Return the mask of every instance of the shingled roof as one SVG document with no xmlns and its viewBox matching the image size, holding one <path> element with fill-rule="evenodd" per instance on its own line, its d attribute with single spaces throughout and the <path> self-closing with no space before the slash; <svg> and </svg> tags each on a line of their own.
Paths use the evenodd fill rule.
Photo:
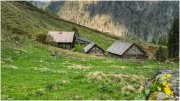
<svg viewBox="0 0 180 101">
<path fill-rule="evenodd" d="M 103 51 L 105 51 L 100 47 L 93 42 L 92 42 L 86 46 L 83 50 L 86 54 L 91 48 L 92 48 L 96 45 L 98 47 Z"/>
<path fill-rule="evenodd" d="M 118 41 L 118 40 L 114 42 L 107 50 L 108 52 L 119 55 L 122 55 L 133 43 L 126 42 Z"/>
<path fill-rule="evenodd" d="M 54 31 L 50 31 L 49 30 L 48 35 L 51 35 L 53 37 L 54 41 L 59 42 L 65 42 L 69 43 L 73 42 L 73 40 L 75 32 L 68 32 Z"/>
<path fill-rule="evenodd" d="M 95 44 L 96 43 L 92 42 L 89 44 L 83 49 L 86 54 Z"/>
</svg>

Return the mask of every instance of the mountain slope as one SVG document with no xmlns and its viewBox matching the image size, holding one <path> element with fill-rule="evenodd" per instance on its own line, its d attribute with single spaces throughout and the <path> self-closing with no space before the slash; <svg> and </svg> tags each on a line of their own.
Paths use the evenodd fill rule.
<svg viewBox="0 0 180 101">
<path fill-rule="evenodd" d="M 110 58 L 99 58 L 75 52 L 54 47 L 40 43 L 36 41 L 36 35 L 39 34 L 46 33 L 47 34 L 49 30 L 57 30 L 70 31 L 73 26 L 77 27 L 81 36 L 85 38 L 90 39 L 105 49 L 112 43 L 117 39 L 123 39 L 122 37 L 117 37 L 88 28 L 58 18 L 38 9 L 29 3 L 20 1 L 16 2 L 10 1 L 2 1 L 1 4 L 1 73 L 1 100 L 95 100 L 99 99 L 106 100 L 133 100 L 139 95 L 138 90 L 150 76 L 160 70 L 164 67 L 172 68 L 178 68 L 178 64 L 167 64 L 152 62 L 135 63 L 133 62 L 125 62 Z M 52 51 L 57 51 L 59 54 L 59 56 L 54 56 L 50 55 Z M 154 45 L 148 43 L 140 42 L 142 46 Z M 128 41 L 135 42 L 136 40 L 125 39 L 123 40 Z"/>
<path fill-rule="evenodd" d="M 59 15 L 59 17 L 68 20 L 68 21 L 72 21 L 78 24 L 84 25 L 91 28 L 97 29 L 101 31 L 108 32 L 115 35 L 131 37 L 132 38 L 143 40 L 150 42 L 151 42 L 153 37 L 156 41 L 158 41 L 158 37 L 161 37 L 166 38 L 170 28 L 172 21 L 173 17 L 178 15 L 179 8 L 178 5 L 178 0 L 177 2 L 173 1 L 147 1 L 149 2 L 143 1 L 138 1 L 140 2 L 134 1 L 52 1 L 46 5 L 46 9 L 47 8 L 54 13 Z"/>
</svg>

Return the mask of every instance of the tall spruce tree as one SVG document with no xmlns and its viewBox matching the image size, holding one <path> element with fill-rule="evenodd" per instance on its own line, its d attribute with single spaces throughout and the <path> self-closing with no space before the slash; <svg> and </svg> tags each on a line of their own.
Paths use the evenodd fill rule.
<svg viewBox="0 0 180 101">
<path fill-rule="evenodd" d="M 157 42 L 158 45 L 163 45 L 163 39 L 161 35 L 158 40 L 158 44 Z"/>
<path fill-rule="evenodd" d="M 169 31 L 168 40 L 168 46 L 167 44 L 168 50 L 168 54 L 169 58 L 172 58 L 180 56 L 179 55 L 179 18 L 174 18 L 173 21 L 170 32 Z"/>
<path fill-rule="evenodd" d="M 160 46 L 158 50 L 156 52 L 155 56 L 157 61 L 164 62 L 167 58 L 167 54 L 166 49 L 165 49 Z"/>
<path fill-rule="evenodd" d="M 155 44 L 156 44 L 156 42 L 155 38 L 152 38 L 152 43 Z"/>
</svg>

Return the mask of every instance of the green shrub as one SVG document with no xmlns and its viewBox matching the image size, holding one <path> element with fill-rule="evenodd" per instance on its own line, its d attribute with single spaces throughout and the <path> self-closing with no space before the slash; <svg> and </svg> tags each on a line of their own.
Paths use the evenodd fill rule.
<svg viewBox="0 0 180 101">
<path fill-rule="evenodd" d="M 57 46 L 57 42 L 55 42 L 51 35 L 47 35 L 46 38 L 45 43 L 48 45 L 55 46 L 56 47 Z"/>
<path fill-rule="evenodd" d="M 75 52 L 80 52 L 81 53 L 84 47 L 85 46 L 82 46 L 78 44 L 77 43 L 74 51 Z"/>
<path fill-rule="evenodd" d="M 21 38 L 17 35 L 13 38 L 17 41 L 21 40 L 19 39 Z"/>
<path fill-rule="evenodd" d="M 179 58 L 177 57 L 175 58 L 171 58 L 170 61 L 175 62 L 179 62 Z"/>
<path fill-rule="evenodd" d="M 29 34 L 26 36 L 30 39 L 32 39 L 32 35 L 30 34 Z"/>
<path fill-rule="evenodd" d="M 45 91 L 42 89 L 37 89 L 35 92 L 36 97 L 37 96 L 41 96 L 45 94 Z"/>
<path fill-rule="evenodd" d="M 40 42 L 44 44 L 46 44 L 46 40 L 47 36 L 46 34 L 38 34 L 36 37 L 36 41 Z"/>
<path fill-rule="evenodd" d="M 113 89 L 108 86 L 110 85 L 101 85 L 98 87 L 98 91 L 102 93 L 112 93 L 113 91 Z"/>
<path fill-rule="evenodd" d="M 47 44 L 52 46 L 57 47 L 58 43 L 57 45 L 57 42 L 53 41 L 52 42 L 48 42 Z"/>
<path fill-rule="evenodd" d="M 47 84 L 46 89 L 51 90 L 56 90 L 58 88 L 53 84 Z"/>
</svg>

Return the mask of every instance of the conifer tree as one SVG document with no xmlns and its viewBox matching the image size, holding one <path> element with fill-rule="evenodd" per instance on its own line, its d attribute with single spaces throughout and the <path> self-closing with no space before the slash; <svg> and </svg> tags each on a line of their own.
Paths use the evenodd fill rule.
<svg viewBox="0 0 180 101">
<path fill-rule="evenodd" d="M 167 54 L 166 49 L 165 49 L 160 46 L 155 55 L 157 61 L 159 61 L 164 62 L 167 58 Z"/>
<path fill-rule="evenodd" d="M 168 54 L 169 58 L 172 58 L 180 56 L 179 55 L 179 18 L 174 18 L 173 21 L 170 32 L 169 31 L 168 40 L 168 46 L 167 44 L 168 50 Z"/>
<path fill-rule="evenodd" d="M 156 44 L 156 41 L 153 37 L 152 39 L 152 43 L 155 44 Z"/>
</svg>

